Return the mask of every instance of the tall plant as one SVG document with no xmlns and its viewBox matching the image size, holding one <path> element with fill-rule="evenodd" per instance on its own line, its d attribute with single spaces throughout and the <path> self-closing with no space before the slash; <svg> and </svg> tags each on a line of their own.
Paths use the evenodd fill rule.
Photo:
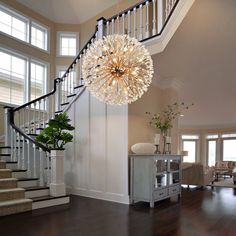
<svg viewBox="0 0 236 236">
<path fill-rule="evenodd" d="M 173 126 L 173 122 L 178 116 L 182 114 L 183 110 L 188 110 L 190 106 L 192 106 L 195 104 L 187 105 L 184 102 L 180 103 L 179 103 L 176 102 L 171 105 L 169 105 L 161 112 L 163 113 L 156 113 L 152 114 L 151 112 L 146 112 L 146 113 L 150 118 L 149 124 L 155 128 L 160 130 L 162 134 L 166 134 L 168 130 L 172 128 Z"/>
<path fill-rule="evenodd" d="M 63 149 L 66 143 L 71 142 L 72 142 L 74 136 L 70 133 L 65 131 L 70 131 L 74 130 L 74 128 L 69 122 L 71 121 L 66 113 L 60 113 L 62 114 L 57 114 L 55 115 L 55 119 L 50 120 L 47 128 L 43 129 L 39 136 L 36 137 L 36 141 L 46 145 L 48 148 L 53 149 Z"/>
</svg>

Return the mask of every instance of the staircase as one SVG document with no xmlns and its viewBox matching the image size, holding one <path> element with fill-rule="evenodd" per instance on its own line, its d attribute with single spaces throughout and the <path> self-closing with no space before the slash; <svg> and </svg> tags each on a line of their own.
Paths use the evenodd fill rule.
<svg viewBox="0 0 236 236">
<path fill-rule="evenodd" d="M 132 37 L 136 37 L 139 41 L 148 42 L 156 37 L 160 37 L 169 21 L 175 9 L 182 0 L 146 0 L 114 16 L 107 20 L 103 18 L 99 19 L 94 33 L 73 61 L 63 76 L 54 80 L 53 90 L 47 94 L 16 108 L 9 107 L 5 107 L 5 146 L 0 147 L 0 216 L 12 214 L 36 209 L 40 208 L 69 203 L 69 196 L 65 195 L 52 195 L 51 186 L 55 180 L 55 175 L 56 167 L 51 164 L 52 157 L 50 149 L 34 140 L 35 138 L 47 125 L 50 120 L 54 118 L 56 114 L 68 111 L 71 106 L 80 96 L 85 90 L 85 86 L 82 74 L 82 65 L 84 56 L 91 45 L 97 40 L 108 34 L 127 34 Z M 77 79 L 75 76 L 75 71 L 77 74 Z"/>
</svg>

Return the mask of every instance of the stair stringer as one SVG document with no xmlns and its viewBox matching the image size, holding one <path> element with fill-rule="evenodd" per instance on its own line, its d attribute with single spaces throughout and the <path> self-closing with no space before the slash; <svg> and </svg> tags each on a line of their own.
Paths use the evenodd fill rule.
<svg viewBox="0 0 236 236">
<path fill-rule="evenodd" d="M 70 193 L 88 197 L 124 203 L 129 204 L 128 189 L 128 105 L 122 106 L 111 106 L 99 101 L 91 95 L 87 89 L 80 94 L 79 99 L 75 99 L 68 109 L 68 114 L 72 121 L 72 123 L 75 127 L 74 134 L 74 142 L 70 144 L 66 147 L 65 170 L 65 174 L 66 184 Z"/>
</svg>

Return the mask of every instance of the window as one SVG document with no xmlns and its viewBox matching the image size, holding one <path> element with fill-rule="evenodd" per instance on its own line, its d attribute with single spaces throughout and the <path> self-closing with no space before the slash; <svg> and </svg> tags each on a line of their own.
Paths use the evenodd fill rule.
<svg viewBox="0 0 236 236">
<path fill-rule="evenodd" d="M 197 156 L 197 142 L 199 138 L 199 136 L 197 135 L 182 135 L 182 150 L 187 151 L 188 151 L 188 156 L 184 156 L 183 161 L 184 162 L 196 162 Z"/>
<path fill-rule="evenodd" d="M 216 160 L 216 150 L 217 144 L 216 140 L 208 140 L 207 143 L 207 150 L 208 154 L 207 152 L 208 162 L 208 166 L 215 166 Z"/>
<path fill-rule="evenodd" d="M 32 22 L 31 29 L 31 44 L 44 50 L 47 50 L 47 42 L 48 30 L 40 25 L 35 23 L 36 22 Z"/>
<path fill-rule="evenodd" d="M 48 66 L 44 63 L 33 60 L 25 56 L 21 56 L 11 51 L 0 48 L 0 102 L 17 105 L 20 105 L 27 101 L 32 100 L 42 95 L 46 92 Z"/>
<path fill-rule="evenodd" d="M 32 45 L 41 49 L 48 51 L 49 34 L 49 30 L 44 26 L 32 20 L 28 17 L 26 17 L 0 4 L 0 31 L 13 37 L 31 44 Z"/>
<path fill-rule="evenodd" d="M 223 142 L 223 161 L 236 161 L 236 139 L 224 139 Z"/>
<path fill-rule="evenodd" d="M 219 137 L 219 135 L 215 134 L 211 134 L 213 135 L 206 135 L 206 139 L 218 139 Z"/>
<path fill-rule="evenodd" d="M 184 140 L 183 143 L 183 149 L 184 151 L 188 151 L 188 156 L 184 156 L 183 162 L 196 162 L 196 141 L 188 141 Z"/>
<path fill-rule="evenodd" d="M 0 101 L 2 102 L 19 105 L 24 103 L 24 91 L 25 83 L 27 75 L 27 60 L 23 58 L 19 57 L 15 55 L 12 55 L 3 51 L 0 51 L 0 82 L 1 80 L 0 87 Z"/>
<path fill-rule="evenodd" d="M 31 100 L 33 100 L 41 96 L 46 92 L 45 89 L 47 73 L 47 69 L 46 65 L 44 65 L 34 61 L 35 62 L 31 62 L 31 75 L 30 80 L 31 80 L 30 84 L 31 86 L 31 90 L 30 97 L 31 95 Z"/>
<path fill-rule="evenodd" d="M 75 56 L 77 53 L 77 47 L 78 49 L 77 42 L 77 35 L 78 34 L 74 33 L 59 32 L 58 35 L 58 43 L 59 47 L 58 51 L 60 56 Z"/>
<path fill-rule="evenodd" d="M 0 30 L 3 32 L 16 38 L 27 42 L 28 40 L 28 36 L 27 38 L 28 32 L 28 24 L 29 24 L 28 20 L 24 17 L 4 7 L 0 5 Z"/>
</svg>

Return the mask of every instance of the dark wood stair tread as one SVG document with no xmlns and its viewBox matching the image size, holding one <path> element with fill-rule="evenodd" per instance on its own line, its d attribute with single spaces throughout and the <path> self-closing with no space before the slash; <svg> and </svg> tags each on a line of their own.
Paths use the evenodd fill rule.
<svg viewBox="0 0 236 236">
<path fill-rule="evenodd" d="M 69 104 L 69 102 L 65 102 L 67 103 L 62 103 L 61 106 L 64 106 Z"/>
<path fill-rule="evenodd" d="M 69 195 L 60 196 L 56 197 L 51 196 L 47 195 L 49 196 L 34 197 L 29 199 L 32 199 L 33 201 L 34 202 L 43 201 L 56 199 L 61 198 L 69 197 Z"/>
<path fill-rule="evenodd" d="M 24 187 L 25 191 L 35 191 L 40 190 L 49 189 L 49 187 L 45 187 L 38 186 L 34 187 Z"/>
<path fill-rule="evenodd" d="M 40 180 L 37 178 L 17 178 L 19 182 L 20 181 L 27 181 Z"/>
<path fill-rule="evenodd" d="M 26 172 L 28 170 L 24 169 L 13 169 L 12 172 Z"/>
<path fill-rule="evenodd" d="M 11 154 L 0 154 L 0 156 L 11 156 Z"/>
<path fill-rule="evenodd" d="M 0 146 L 0 149 L 10 149 L 12 147 L 10 146 Z"/>
<path fill-rule="evenodd" d="M 68 95 L 67 98 L 73 97 L 77 95 L 75 94 L 70 94 L 72 95 Z"/>
</svg>

